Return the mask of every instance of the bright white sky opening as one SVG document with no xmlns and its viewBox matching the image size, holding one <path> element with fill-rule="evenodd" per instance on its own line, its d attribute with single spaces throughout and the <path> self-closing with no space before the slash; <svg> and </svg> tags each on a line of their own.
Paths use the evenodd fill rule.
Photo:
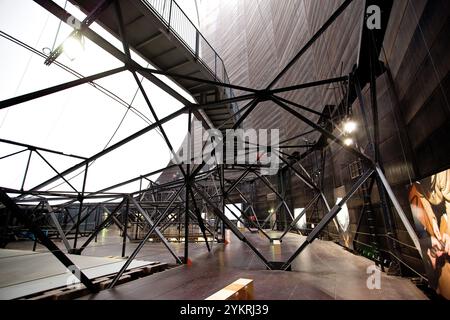
<svg viewBox="0 0 450 320">
<path fill-rule="evenodd" d="M 231 221 L 237 221 L 237 225 L 239 228 L 243 226 L 239 220 L 240 219 L 237 219 L 242 217 L 242 213 L 241 212 L 243 208 L 243 207 L 242 203 L 236 203 L 234 204 L 227 204 L 225 207 L 225 214 L 227 218 Z"/>
<path fill-rule="evenodd" d="M 350 222 L 350 220 L 348 208 L 347 204 L 345 204 L 342 206 L 342 210 L 337 214 L 337 220 L 340 226 L 345 233 L 348 229 Z M 342 200 L 343 199 L 338 197 L 336 201 L 336 204 L 340 203 Z"/>
<path fill-rule="evenodd" d="M 0 138 L 86 157 L 90 156 L 144 128 L 155 121 L 131 74 L 127 71 L 95 82 L 117 95 L 127 103 L 133 105 L 131 110 L 87 84 L 5 109 L 0 111 Z M 96 161 L 89 167 L 86 191 L 93 192 L 126 180 L 144 175 L 166 166 L 171 158 L 170 152 L 160 133 L 152 131 Z M 0 47 L 2 54 L 0 61 L 0 101 L 19 95 L 74 80 L 76 77 L 55 65 L 45 66 L 44 59 L 7 40 L 0 38 Z M 30 0 L 0 0 L 0 29 L 40 51 L 44 48 L 52 48 L 59 23 L 58 19 Z M 119 67 L 123 64 L 86 38 L 85 51 L 72 62 L 64 53 L 57 60 L 85 76 Z M 25 170 L 29 152 L 24 152 L 0 161 L 0 187 L 20 189 Z M 160 119 L 182 108 L 182 104 L 144 78 L 142 83 Z M 37 155 L 33 154 L 24 189 L 28 190 L 55 176 L 55 172 Z M 164 127 L 174 148 L 179 149 L 187 131 L 187 114 L 168 122 Z M 40 153 L 60 172 L 72 166 L 81 160 L 42 152 Z M 112 43 L 123 52 L 121 43 L 98 25 L 94 23 L 91 28 Z M 67 176 L 75 188 L 81 192 L 83 178 L 82 169 Z M 25 148 L 0 143 L 0 158 Z M 42 190 L 74 191 L 69 185 L 60 180 Z M 56 43 L 57 47 L 73 30 L 63 22 Z M 139 181 L 111 191 L 128 193 L 139 190 Z M 81 21 L 86 15 L 68 2 L 65 9 Z M 191 97 L 167 78 L 160 77 L 191 101 Z M 181 1 L 188 14 L 196 13 L 192 9 L 194 3 Z M 133 53 L 133 59 L 146 68 L 148 63 Z M 56 0 L 57 4 L 64 8 L 66 0 Z M 148 177 L 155 182 L 159 175 Z M 124 119 L 116 134 L 114 133 Z M 191 16 L 193 22 L 197 17 Z"/>
<path fill-rule="evenodd" d="M 307 220 L 306 213 L 302 213 L 304 212 L 305 208 L 295 208 L 294 211 L 294 218 L 297 218 L 301 213 L 302 215 L 302 216 L 299 220 L 296 225 L 297 228 L 301 230 L 305 229 L 307 226 Z"/>
</svg>

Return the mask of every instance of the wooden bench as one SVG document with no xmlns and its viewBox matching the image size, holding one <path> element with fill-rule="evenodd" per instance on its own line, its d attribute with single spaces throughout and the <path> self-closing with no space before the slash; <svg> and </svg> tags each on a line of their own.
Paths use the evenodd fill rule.
<svg viewBox="0 0 450 320">
<path fill-rule="evenodd" d="M 206 300 L 253 300 L 254 296 L 253 280 L 249 279 L 239 279 L 216 293 L 205 299 Z"/>
</svg>

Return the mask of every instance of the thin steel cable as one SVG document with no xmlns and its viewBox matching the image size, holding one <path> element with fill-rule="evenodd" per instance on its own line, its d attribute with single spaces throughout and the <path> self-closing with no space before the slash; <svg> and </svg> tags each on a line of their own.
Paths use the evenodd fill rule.
<svg viewBox="0 0 450 320">
<path fill-rule="evenodd" d="M 443 89 L 442 81 L 440 81 L 440 75 L 438 70 L 437 69 L 435 61 L 432 56 L 430 47 L 427 42 L 418 15 L 416 10 L 414 6 L 411 1 L 412 0 L 408 0 L 409 5 L 412 9 L 413 12 L 416 19 L 417 25 L 424 44 L 427 51 L 427 55 L 428 55 L 433 68 L 433 70 L 436 76 L 436 79 L 440 88 L 448 109 L 449 109 L 450 112 L 450 104 L 447 98 L 447 96 L 444 87 Z"/>
<path fill-rule="evenodd" d="M 428 282 L 428 280 L 425 276 L 421 274 L 398 257 L 393 253 L 389 251 L 384 250 L 380 250 L 391 255 L 392 256 L 399 262 L 405 266 L 416 274 L 420 277 L 427 282 Z"/>
<path fill-rule="evenodd" d="M 380 251 L 390 255 L 396 259 L 394 260 L 396 260 L 407 267 L 409 269 L 420 277 L 428 282 L 428 279 L 419 272 L 417 271 L 402 260 L 393 253 L 389 251 L 383 249 L 379 249 Z M 355 242 L 365 246 L 371 247 L 371 245 L 367 244 L 357 240 L 352 240 L 355 241 Z"/>
<path fill-rule="evenodd" d="M 122 99 L 107 89 L 100 85 L 94 82 L 89 84 L 113 100 L 125 107 L 131 109 L 134 114 L 140 118 L 149 125 L 154 123 L 138 110 L 131 106 Z M 45 59 L 49 56 L 43 53 L 8 34 L 5 32 L 0 30 L 0 36 L 28 50 Z M 84 76 L 67 66 L 55 60 L 54 64 L 62 69 L 78 78 L 83 78 Z"/>
<path fill-rule="evenodd" d="M 107 148 L 117 133 L 122 125 L 130 109 L 133 109 L 139 113 L 138 117 L 139 117 L 150 125 L 154 123 L 147 118 L 137 110 L 131 106 L 138 94 L 138 89 L 137 89 L 132 100 L 131 104 L 126 104 L 127 109 L 124 115 L 116 129 L 104 148 L 103 151 Z M 0 30 L 0 36 L 17 44 L 41 56 L 46 56 L 45 54 L 38 51 L 27 45 L 15 38 Z M 83 77 L 79 73 L 61 64 L 66 71 L 67 71 L 78 76 Z M 82 171 L 67 179 L 69 181 L 71 181 L 85 172 L 85 168 Z M 53 190 L 58 187 L 65 184 L 65 182 L 62 182 L 47 190 L 49 191 Z M 160 130 L 156 128 L 156 132 L 162 137 Z M 90 167 L 96 162 L 94 161 L 87 166 Z M 6 119 L 6 114 L 1 124 L 3 125 L 4 120 Z M 120 103 L 120 101 L 116 100 L 115 97 L 110 97 L 115 100 Z M 45 29 L 45 26 L 41 33 L 41 37 Z M 97 87 L 99 85 L 94 84 L 94 87 Z M 142 76 L 141 81 L 142 84 L 143 78 Z M 140 116 L 141 114 L 145 119 Z M 29 61 L 31 61 L 31 56 Z"/>
<path fill-rule="evenodd" d="M 54 51 L 57 39 L 58 38 L 62 23 L 62 20 L 60 20 L 58 26 L 55 36 L 53 44 L 50 52 L 53 52 Z M 67 6 L 68 0 L 66 0 L 64 6 L 64 11 L 65 11 Z"/>
<path fill-rule="evenodd" d="M 135 92 L 130 104 L 121 120 L 115 130 L 111 137 L 108 141 L 103 149 L 104 150 L 106 150 L 109 146 L 116 135 L 120 129 L 137 96 L 139 92 L 139 87 Z M 83 174 L 87 171 L 84 169 L 66 181 L 70 181 L 69 182 L 74 179 Z M 60 186 L 66 184 L 64 181 L 59 184 L 47 190 L 51 191 Z M 159 128 L 154 129 L 160 136 L 160 137 L 164 139 L 161 132 Z M 97 161 L 95 160 L 88 164 L 88 168 L 89 168 Z M 140 82 L 142 83 L 144 79 L 142 76 Z M 147 67 L 147 69 L 149 65 L 148 63 Z"/>
<path fill-rule="evenodd" d="M 33 56 L 33 54 L 31 53 L 26 64 L 26 66 L 17 86 L 16 87 L 14 95 L 15 96 L 17 95 L 25 77 L 29 70 Z M 50 17 L 50 13 L 48 13 L 44 25 L 36 42 L 36 46 L 40 41 L 44 33 L 46 27 L 48 23 Z M 4 116 L 0 124 L 0 129 L 2 128 L 8 116 L 10 110 L 9 107 L 6 111 Z"/>
<path fill-rule="evenodd" d="M 392 256 L 401 263 L 407 267 L 416 274 L 418 275 L 425 280 L 428 281 L 428 279 L 417 271 L 391 252 L 383 249 L 379 249 L 379 250 Z M 352 241 L 365 246 L 372 247 L 372 245 L 353 239 Z M 326 230 L 322 230 L 324 233 L 338 237 L 340 236 Z M 398 240 L 394 238 L 392 238 L 393 240 L 398 242 L 404 245 L 412 248 L 417 250 L 416 248 L 403 243 Z M 311 231 L 314 229 L 308 228 L 304 228 L 301 230 L 306 230 Z M 380 236 L 385 236 L 390 237 L 387 235 L 382 235 Z M 353 233 L 355 232 L 351 232 L 349 233 Z"/>
<path fill-rule="evenodd" d="M 411 173 L 410 166 L 409 166 L 405 148 L 400 132 L 400 127 L 398 123 L 398 121 L 393 105 L 392 101 L 390 101 L 389 105 L 391 113 L 393 116 L 394 123 L 396 127 L 396 132 L 398 140 L 399 140 L 402 152 L 403 159 L 407 170 L 408 178 L 411 186 L 413 183 L 412 175 Z M 387 68 L 390 70 L 389 60 L 384 47 L 383 44 L 381 48 L 383 53 Z M 395 90 L 395 88 L 391 88 L 391 90 Z M 396 95 L 395 91 L 393 94 Z M 380 64 L 381 66 L 381 62 L 379 62 Z"/>
</svg>

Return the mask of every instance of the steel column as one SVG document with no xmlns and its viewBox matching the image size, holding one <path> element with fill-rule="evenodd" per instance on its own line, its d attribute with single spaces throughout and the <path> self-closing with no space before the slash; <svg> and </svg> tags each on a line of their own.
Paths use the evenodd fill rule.
<svg viewBox="0 0 450 320">
<path fill-rule="evenodd" d="M 82 270 L 77 267 L 54 243 L 45 235 L 39 227 L 35 225 L 32 219 L 18 207 L 16 203 L 8 196 L 6 192 L 0 189 L 0 200 L 17 218 L 20 222 L 24 224 L 47 249 L 68 269 L 74 271 L 74 275 L 83 283 L 90 292 L 94 293 L 98 291 L 97 289 L 88 277 L 84 274 Z"/>
<path fill-rule="evenodd" d="M 19 96 L 6 100 L 0 101 L 0 110 L 39 98 L 75 87 L 116 74 L 125 71 L 126 69 L 125 67 L 122 67 L 99 73 L 95 75 L 90 76 L 72 81 L 59 85 Z"/>
<path fill-rule="evenodd" d="M 300 247 L 288 260 L 282 267 L 283 270 L 287 270 L 298 255 L 310 244 L 315 240 L 323 229 L 327 226 L 329 222 L 335 218 L 338 213 L 342 210 L 342 208 L 347 202 L 362 185 L 371 177 L 374 172 L 374 169 L 369 169 L 354 185 L 350 191 L 339 203 L 334 206 L 331 210 L 320 222 L 312 231 Z"/>
<path fill-rule="evenodd" d="M 108 288 L 113 288 L 116 284 L 117 282 L 126 270 L 130 264 L 135 258 L 145 244 L 148 240 L 159 224 L 167 215 L 170 210 L 170 208 L 175 200 L 181 192 L 186 186 L 185 184 L 183 187 L 179 189 L 175 195 L 173 195 L 171 200 L 169 204 L 166 209 L 154 223 L 153 226 L 146 235 L 136 248 L 120 270 L 116 275 L 111 283 Z"/>
</svg>

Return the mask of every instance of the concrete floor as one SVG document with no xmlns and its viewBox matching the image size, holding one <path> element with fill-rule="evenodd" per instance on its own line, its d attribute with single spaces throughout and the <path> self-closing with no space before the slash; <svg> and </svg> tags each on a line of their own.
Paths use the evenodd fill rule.
<svg viewBox="0 0 450 320">
<path fill-rule="evenodd" d="M 114 227 L 112 227 L 108 230 L 104 229 L 98 236 L 97 242 L 92 241 L 87 248 L 83 251 L 82 255 L 94 257 L 120 257 L 122 253 L 122 237 L 119 236 L 119 231 Z M 148 245 L 144 246 L 135 259 L 147 261 L 158 261 L 173 264 L 177 262 L 175 260 L 170 254 L 164 245 L 160 243 L 149 243 Z M 31 251 L 33 247 L 33 242 L 31 241 L 10 242 L 6 247 L 6 249 L 15 250 L 22 250 Z M 206 245 L 203 243 L 195 243 L 190 244 L 191 250 L 191 254 L 195 256 L 206 251 Z M 179 256 L 184 256 L 184 245 L 179 243 L 170 243 Z M 127 240 L 126 256 L 130 255 L 139 244 L 135 242 L 131 243 Z M 55 244 L 62 250 L 66 252 L 64 245 L 59 241 L 55 240 Z M 47 252 L 46 248 L 38 244 L 36 252 Z M 77 247 L 81 246 L 87 238 L 79 238 Z M 70 244 L 73 245 L 73 240 L 69 240 Z"/>
<path fill-rule="evenodd" d="M 208 253 L 204 243 L 190 244 L 190 258 L 193 262 L 191 266 L 182 266 L 118 286 L 113 289 L 84 297 L 83 299 L 144 299 L 159 299 L 202 300 L 240 278 L 254 279 L 255 299 L 262 300 L 267 299 L 276 300 L 323 299 L 332 300 L 336 299 L 373 300 L 428 299 L 425 295 L 407 279 L 389 276 L 381 273 L 381 290 L 369 290 L 366 285 L 368 277 L 367 268 L 374 264 L 370 260 L 354 255 L 333 243 L 317 240 L 304 251 L 294 262 L 292 272 L 268 271 L 248 247 L 232 235 L 228 233 L 229 244 L 225 245 L 214 244 L 212 253 Z M 282 245 L 270 245 L 266 239 L 257 234 L 246 234 L 253 243 L 269 261 L 284 261 L 302 243 L 303 237 L 291 233 L 286 237 Z M 97 243 L 93 243 L 84 251 L 83 255 L 102 257 L 119 256 L 121 252 L 121 240 L 116 230 L 102 232 Z M 174 260 L 162 244 L 149 244 L 142 249 L 137 258 L 141 260 L 168 262 L 173 264 Z M 32 242 L 10 243 L 7 248 L 31 250 Z M 183 256 L 183 244 L 172 244 L 179 255 Z M 128 255 L 138 244 L 130 243 L 127 247 Z M 46 248 L 38 248 L 38 250 L 44 252 Z"/>
<path fill-rule="evenodd" d="M 57 288 L 64 287 L 69 283 L 74 285 L 79 283 L 79 280 L 73 276 L 71 272 L 49 252 L 36 252 L 20 250 L 16 250 L 0 249 L 0 300 L 8 300 L 20 298 L 45 291 L 49 291 Z M 117 273 L 124 264 L 126 260 L 120 259 L 105 258 L 74 255 L 68 255 L 69 259 L 79 267 L 89 279 L 94 279 Z M 134 260 L 126 270 L 157 264 L 153 262 Z"/>
</svg>

